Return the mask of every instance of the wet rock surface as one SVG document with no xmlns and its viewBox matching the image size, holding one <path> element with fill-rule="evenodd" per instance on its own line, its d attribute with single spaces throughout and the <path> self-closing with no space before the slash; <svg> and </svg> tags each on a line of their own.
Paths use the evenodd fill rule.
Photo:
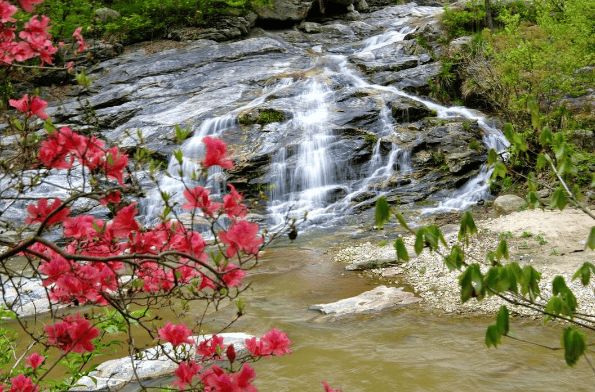
<svg viewBox="0 0 595 392">
<path fill-rule="evenodd" d="M 157 52 L 148 52 L 141 48 L 99 64 L 90 72 L 94 82 L 84 101 L 88 109 L 83 109 L 76 99 L 67 100 L 47 110 L 58 122 L 79 125 L 85 122 L 86 110 L 94 111 L 104 138 L 131 150 L 138 142 L 136 132 L 141 133 L 148 149 L 165 158 L 178 146 L 174 141 L 174 126 L 179 124 L 190 129 L 194 136 L 181 147 L 185 155 L 194 162 L 201 156 L 200 141 L 204 135 L 220 136 L 229 143 L 237 165 L 228 179 L 237 184 L 240 190 L 251 196 L 267 193 L 269 212 L 280 217 L 290 209 L 298 212 L 315 211 L 321 222 L 337 211 L 368 208 L 371 200 L 381 192 L 402 203 L 424 200 L 440 190 L 458 187 L 478 173 L 485 156 L 484 136 L 477 122 L 468 122 L 420 95 L 428 91 L 431 78 L 440 70 L 440 64 L 432 61 L 431 53 L 416 43 L 415 34 L 435 35 L 439 7 L 422 7 L 408 4 L 384 8 L 361 15 L 358 20 L 329 18 L 303 23 L 298 27 L 269 31 L 253 28 L 248 38 L 233 42 L 216 42 L 217 37 L 188 42 L 181 46 Z M 312 3 L 296 0 L 288 2 L 275 2 L 273 9 L 293 8 L 280 13 L 286 18 L 298 18 Z M 425 118 L 439 116 L 445 125 Z M 171 194 L 182 194 L 171 184 Z"/>
</svg>

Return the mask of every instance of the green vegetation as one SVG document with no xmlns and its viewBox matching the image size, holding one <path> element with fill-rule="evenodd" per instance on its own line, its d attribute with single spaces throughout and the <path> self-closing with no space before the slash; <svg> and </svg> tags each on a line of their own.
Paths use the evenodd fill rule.
<svg viewBox="0 0 595 392">
<path fill-rule="evenodd" d="M 240 15 L 245 13 L 250 7 L 253 2 L 249 0 L 46 0 L 39 8 L 38 12 L 49 16 L 52 21 L 52 33 L 59 39 L 65 39 L 69 37 L 77 26 L 82 26 L 85 35 L 104 38 L 109 40 L 129 43 L 165 37 L 172 29 L 182 27 L 198 27 L 214 23 L 223 15 Z M 113 17 L 108 13 L 96 10 L 104 8 L 109 8 L 119 13 L 120 17 Z"/>
<path fill-rule="evenodd" d="M 285 119 L 285 115 L 281 112 L 277 110 L 273 109 L 260 109 L 256 112 L 248 112 L 240 116 L 238 120 L 240 124 L 245 125 L 257 124 L 262 125 L 279 122 L 283 122 Z"/>
<path fill-rule="evenodd" d="M 595 6 L 590 0 L 570 0 L 562 2 L 550 0 L 496 2 L 492 5 L 493 29 L 488 28 L 484 1 L 472 1 L 462 9 L 447 9 L 442 20 L 450 40 L 462 35 L 472 35 L 471 41 L 463 51 L 451 46 L 442 59 L 442 70 L 434 81 L 432 94 L 441 101 L 454 102 L 463 101 L 466 105 L 487 109 L 510 123 L 506 137 L 524 141 L 510 151 L 509 166 L 511 177 L 499 177 L 495 189 L 515 187 L 536 167 L 536 177 L 547 176 L 544 171 L 543 152 L 564 156 L 563 177 L 581 188 L 593 186 L 593 173 L 595 169 L 595 159 L 592 142 L 582 142 L 593 139 L 595 120 L 588 98 L 584 96 L 593 88 L 594 72 L 593 68 L 595 40 Z"/>
</svg>

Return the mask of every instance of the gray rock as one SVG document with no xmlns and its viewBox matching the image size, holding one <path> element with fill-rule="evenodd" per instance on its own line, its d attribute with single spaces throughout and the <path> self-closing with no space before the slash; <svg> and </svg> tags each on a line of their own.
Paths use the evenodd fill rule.
<svg viewBox="0 0 595 392">
<path fill-rule="evenodd" d="M 424 105 L 414 100 L 403 97 L 398 97 L 397 99 L 393 100 L 389 103 L 393 117 L 399 122 L 413 122 L 429 116 L 435 115 L 435 113 L 433 112 Z"/>
<path fill-rule="evenodd" d="M 108 361 L 101 364 L 92 372 L 78 380 L 76 384 L 70 391 L 118 391 L 126 387 L 139 386 L 133 368 L 133 363 L 130 357 L 125 357 Z M 136 373 L 141 382 L 150 382 L 171 376 L 178 365 L 168 357 L 172 355 L 173 349 L 170 343 L 147 349 L 139 353 L 134 362 Z M 224 338 L 224 346 L 233 344 L 239 359 L 248 354 L 244 344 L 245 340 L 253 336 L 242 333 L 223 333 L 218 335 Z M 211 335 L 192 336 L 197 344 L 204 340 L 210 339 Z M 195 347 L 187 344 L 186 348 L 193 355 Z"/>
<path fill-rule="evenodd" d="M 335 317 L 339 317 L 358 314 L 371 313 L 377 313 L 391 308 L 404 306 L 416 303 L 420 301 L 413 293 L 405 292 L 402 288 L 388 287 L 383 285 L 354 297 L 327 304 L 319 304 L 310 306 L 309 310 L 316 310 L 321 312 L 326 315 L 331 315 Z"/>
<path fill-rule="evenodd" d="M 360 12 L 365 12 L 369 11 L 369 7 L 370 8 L 366 0 L 357 0 L 354 2 L 355 8 L 356 10 Z"/>
<path fill-rule="evenodd" d="M 104 23 L 113 21 L 117 20 L 121 18 L 121 14 L 117 11 L 110 8 L 104 7 L 96 9 L 94 13 L 96 18 L 100 21 Z"/>
<path fill-rule="evenodd" d="M 364 259 L 358 260 L 346 266 L 344 270 L 353 271 L 359 271 L 380 268 L 384 268 L 396 264 L 396 260 L 393 258 L 388 259 Z"/>
<path fill-rule="evenodd" d="M 254 11 L 258 16 L 259 19 L 265 22 L 280 23 L 294 23 L 299 22 L 305 19 L 314 2 L 313 0 L 273 0 L 271 4 L 261 5 L 253 5 Z"/>
<path fill-rule="evenodd" d="M 1 277 L 4 296 L 0 300 L 0 304 L 11 306 L 12 310 L 20 317 L 29 317 L 38 315 L 49 312 L 51 309 L 46 290 L 41 281 L 37 279 L 21 278 L 13 279 L 15 285 L 5 277 Z M 65 307 L 65 305 L 52 304 L 53 310 Z"/>
<path fill-rule="evenodd" d="M 515 195 L 510 194 L 508 195 L 502 195 L 497 197 L 494 201 L 494 207 L 498 213 L 503 214 L 509 214 L 518 211 L 526 206 L 526 201 L 522 198 Z"/>
<path fill-rule="evenodd" d="M 464 36 L 456 38 L 449 43 L 449 51 L 454 52 L 459 52 L 465 49 L 472 41 L 472 37 L 470 36 Z"/>
<path fill-rule="evenodd" d="M 310 34 L 315 33 L 319 33 L 321 30 L 321 26 L 319 23 L 313 22 L 303 22 L 297 27 L 301 30 L 305 32 Z"/>
</svg>

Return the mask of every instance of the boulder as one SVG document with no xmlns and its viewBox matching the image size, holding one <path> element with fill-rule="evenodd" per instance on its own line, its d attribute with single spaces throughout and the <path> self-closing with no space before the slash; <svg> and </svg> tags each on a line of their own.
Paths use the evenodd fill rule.
<svg viewBox="0 0 595 392">
<path fill-rule="evenodd" d="M 135 385 L 138 389 L 137 378 L 141 381 L 147 381 L 163 379 L 173 374 L 177 367 L 176 363 L 170 359 L 173 349 L 170 343 L 150 348 L 142 351 L 134 359 L 135 373 L 130 356 L 104 362 L 86 376 L 79 379 L 71 391 L 118 391 Z M 224 338 L 224 345 L 233 345 L 239 359 L 248 354 L 244 342 L 253 336 L 242 333 L 223 333 L 218 335 Z M 212 335 L 191 336 L 197 345 L 202 341 L 210 339 Z M 190 353 L 194 353 L 195 345 L 186 345 Z"/>
<path fill-rule="evenodd" d="M 405 97 L 398 97 L 397 99 L 393 100 L 389 103 L 393 118 L 399 122 L 413 122 L 435 114 L 434 112 L 421 103 Z"/>
<path fill-rule="evenodd" d="M 110 8 L 105 7 L 101 7 L 101 8 L 96 9 L 94 13 L 96 18 L 100 21 L 100 22 L 105 23 L 117 20 L 121 18 L 121 14 L 117 11 Z"/>
<path fill-rule="evenodd" d="M 494 200 L 494 207 L 499 214 L 509 214 L 518 211 L 526 206 L 526 201 L 522 198 L 515 195 L 510 194 L 508 195 L 502 195 L 498 197 Z"/>
<path fill-rule="evenodd" d="M 261 22 L 275 24 L 292 24 L 304 20 L 312 7 L 314 0 L 273 0 L 272 2 L 264 5 L 253 5 L 254 11 L 258 16 L 258 18 Z"/>
<path fill-rule="evenodd" d="M 310 306 L 309 310 L 316 310 L 321 312 L 326 315 L 331 315 L 337 317 L 359 314 L 372 313 L 377 313 L 391 308 L 405 306 L 419 302 L 422 299 L 415 297 L 414 293 L 406 292 L 400 287 L 398 288 L 381 285 L 372 290 L 363 293 L 357 296 L 326 304 L 318 304 Z"/>
<path fill-rule="evenodd" d="M 365 12 L 369 11 L 369 7 L 370 8 L 366 0 L 355 0 L 354 5 L 356 10 L 360 12 Z"/>
</svg>

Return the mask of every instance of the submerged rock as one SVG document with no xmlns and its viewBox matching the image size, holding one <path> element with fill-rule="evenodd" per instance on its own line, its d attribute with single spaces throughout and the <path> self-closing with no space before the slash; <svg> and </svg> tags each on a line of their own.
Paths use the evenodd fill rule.
<svg viewBox="0 0 595 392">
<path fill-rule="evenodd" d="M 176 363 L 169 358 L 172 354 L 173 347 L 168 343 L 163 345 L 147 349 L 139 353 L 134 360 L 135 371 L 130 357 L 111 360 L 101 364 L 87 376 L 80 378 L 70 391 L 118 391 L 128 387 L 135 387 L 139 389 L 138 378 L 144 386 L 145 382 L 154 385 L 159 385 L 158 380 L 171 376 L 177 367 Z M 253 336 L 243 333 L 223 333 L 218 335 L 224 338 L 224 346 L 233 344 L 239 359 L 247 354 L 244 341 Z M 202 341 L 210 339 L 212 335 L 190 337 L 198 344 Z M 186 349 L 193 353 L 196 347 L 187 344 Z"/>
<path fill-rule="evenodd" d="M 338 317 L 357 314 L 368 313 L 377 313 L 395 307 L 405 306 L 419 302 L 420 298 L 415 297 L 414 293 L 406 292 L 400 287 L 398 288 L 381 285 L 374 289 L 363 293 L 357 296 L 337 301 L 333 303 L 312 305 L 309 309 L 319 311 L 326 315 L 330 315 Z"/>
</svg>

